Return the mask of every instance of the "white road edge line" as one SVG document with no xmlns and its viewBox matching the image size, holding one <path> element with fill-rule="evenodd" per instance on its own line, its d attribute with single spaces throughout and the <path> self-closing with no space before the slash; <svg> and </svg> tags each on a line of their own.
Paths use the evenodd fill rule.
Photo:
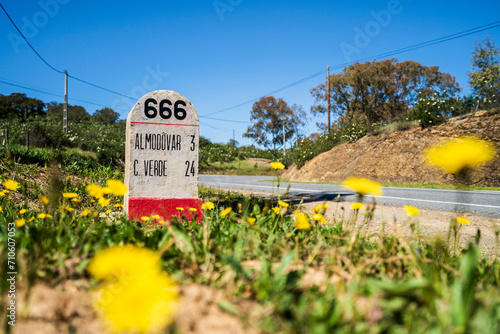
<svg viewBox="0 0 500 334">
<path fill-rule="evenodd" d="M 404 200 L 422 202 L 436 203 L 445 204 L 460 205 L 473 206 L 491 208 L 500 209 L 500 206 L 486 205 L 466 203 L 452 202 L 441 201 L 431 200 L 417 199 L 397 197 L 383 196 L 374 196 L 370 195 L 366 197 L 384 198 L 389 199 Z M 270 186 L 250 185 L 246 184 L 224 183 L 218 183 L 218 185 L 224 184 L 232 186 L 241 186 L 246 187 L 248 186 L 264 188 L 274 188 Z M 325 192 L 323 191 L 317 191 L 305 189 L 293 188 L 294 191 L 301 191 L 313 193 L 320 192 Z"/>
</svg>

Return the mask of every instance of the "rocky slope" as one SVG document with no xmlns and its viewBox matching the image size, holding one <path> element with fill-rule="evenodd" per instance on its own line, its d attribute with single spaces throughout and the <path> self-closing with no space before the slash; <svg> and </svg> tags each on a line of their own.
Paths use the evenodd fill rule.
<svg viewBox="0 0 500 334">
<path fill-rule="evenodd" d="M 364 177 L 382 183 L 438 183 L 449 184 L 453 183 L 454 177 L 441 171 L 436 168 L 425 165 L 422 158 L 422 153 L 428 146 L 447 138 L 468 135 L 474 135 L 492 141 L 500 150 L 500 114 L 489 115 L 482 110 L 470 116 L 453 118 L 444 124 L 423 130 L 419 128 L 374 136 L 367 136 L 353 143 L 345 143 L 319 155 L 299 169 L 293 166 L 283 174 L 283 178 L 292 181 L 323 182 L 343 182 L 348 176 Z M 471 173 L 472 184 L 500 187 L 500 154 L 497 158 L 493 161 Z"/>
</svg>

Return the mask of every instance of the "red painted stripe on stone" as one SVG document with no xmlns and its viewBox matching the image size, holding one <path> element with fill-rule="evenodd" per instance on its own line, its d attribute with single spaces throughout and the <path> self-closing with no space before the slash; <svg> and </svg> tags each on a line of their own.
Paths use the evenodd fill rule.
<svg viewBox="0 0 500 334">
<path fill-rule="evenodd" d="M 203 204 L 203 200 L 198 198 L 171 198 L 167 199 L 155 198 L 128 198 L 128 214 L 130 219 L 137 220 L 142 222 L 141 217 L 146 216 L 150 217 L 154 215 L 159 215 L 161 219 L 155 219 L 154 223 L 158 224 L 161 220 L 166 221 L 176 218 L 180 221 L 191 221 L 195 218 L 198 223 L 203 219 L 203 212 L 200 206 Z M 189 208 L 193 208 L 197 211 L 190 211 Z M 181 211 L 176 208 L 185 208 Z"/>
<path fill-rule="evenodd" d="M 199 125 L 189 124 L 179 124 L 161 123 L 143 122 L 129 122 L 132 124 L 143 124 L 160 125 L 177 126 L 190 126 L 199 127 Z"/>
</svg>

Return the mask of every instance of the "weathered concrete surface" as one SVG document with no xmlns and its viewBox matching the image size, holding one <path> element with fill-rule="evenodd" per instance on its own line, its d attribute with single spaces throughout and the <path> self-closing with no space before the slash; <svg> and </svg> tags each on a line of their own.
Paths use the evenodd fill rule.
<svg viewBox="0 0 500 334">
<path fill-rule="evenodd" d="M 160 215 L 162 219 L 168 219 L 173 215 L 178 215 L 182 211 L 175 208 L 184 207 L 184 214 L 188 214 L 190 207 L 197 209 L 197 213 L 201 216 L 201 202 L 198 198 L 198 160 L 199 122 L 197 113 L 195 108 L 187 98 L 176 92 L 164 90 L 149 92 L 137 102 L 127 117 L 126 138 L 125 182 L 128 189 L 128 193 L 125 198 L 124 207 L 130 218 L 138 219 L 142 216 Z"/>
</svg>

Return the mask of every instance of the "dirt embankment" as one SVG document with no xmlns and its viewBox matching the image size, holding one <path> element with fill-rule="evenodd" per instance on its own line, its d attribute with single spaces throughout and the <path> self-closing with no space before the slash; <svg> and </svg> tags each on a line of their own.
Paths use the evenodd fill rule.
<svg viewBox="0 0 500 334">
<path fill-rule="evenodd" d="M 367 136 L 353 143 L 345 143 L 319 155 L 299 169 L 293 166 L 283 174 L 283 178 L 292 181 L 315 182 L 341 182 L 350 176 L 367 178 L 382 183 L 436 183 L 451 184 L 454 180 L 453 176 L 445 173 L 434 167 L 427 166 L 423 161 L 422 156 L 423 151 L 429 146 L 447 138 L 468 135 L 474 135 L 493 142 L 500 148 L 500 114 L 488 115 L 483 110 L 471 116 L 453 118 L 444 124 L 423 130 L 419 128 L 374 136 Z M 471 180 L 474 185 L 500 187 L 500 154 L 496 159 L 471 173 Z"/>
</svg>

